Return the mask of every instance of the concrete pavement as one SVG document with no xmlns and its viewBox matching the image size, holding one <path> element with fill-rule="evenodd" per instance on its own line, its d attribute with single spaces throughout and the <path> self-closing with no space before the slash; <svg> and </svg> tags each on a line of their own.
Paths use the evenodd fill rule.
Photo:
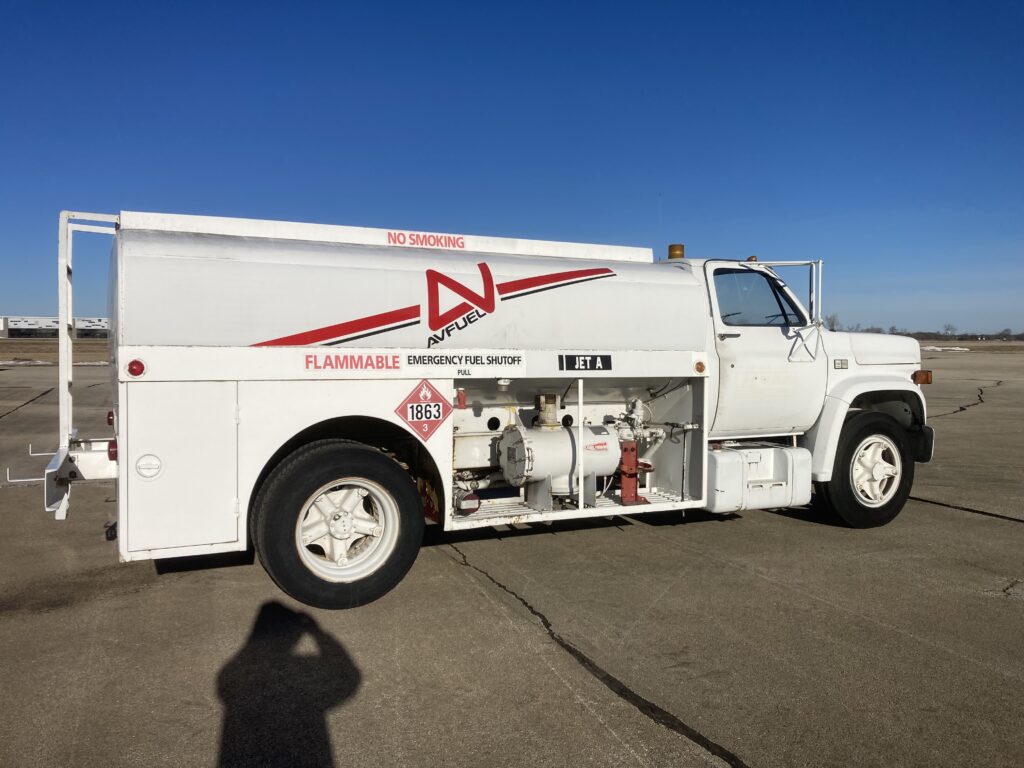
<svg viewBox="0 0 1024 768">
<path fill-rule="evenodd" d="M 56 524 L 41 511 L 41 487 L 0 487 L 0 515 L 6 534 L 0 541 L 0 765 L 237 765 L 254 754 L 295 765 L 750 765 L 1020 765 L 1024 759 L 1024 653 L 1024 530 L 1021 420 L 1024 354 L 936 353 L 936 383 L 927 391 L 937 433 L 936 460 L 918 469 L 915 499 L 889 527 L 859 532 L 835 525 L 812 509 L 735 515 L 641 516 L 445 536 L 433 530 L 410 576 L 384 600 L 350 612 L 309 610 L 280 594 L 258 565 L 231 557 L 193 569 L 117 563 L 115 545 L 102 537 L 114 507 L 112 485 L 75 487 L 70 520 Z M 26 473 L 39 466 L 19 451 L 52 440 L 56 421 L 53 368 L 0 370 L 0 461 Z M 82 431 L 103 434 L 106 370 L 76 368 Z"/>
</svg>

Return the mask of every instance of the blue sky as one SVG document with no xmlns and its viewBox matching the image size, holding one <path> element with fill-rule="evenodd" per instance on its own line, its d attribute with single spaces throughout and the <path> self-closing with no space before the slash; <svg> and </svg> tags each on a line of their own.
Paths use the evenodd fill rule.
<svg viewBox="0 0 1024 768">
<path fill-rule="evenodd" d="M 1024 4 L 1018 0 L 985 2 L 494 4 L 274 3 L 0 4 L 0 315 L 54 313 L 56 218 L 60 208 L 98 211 L 149 210 L 641 245 L 663 252 L 668 242 L 684 241 L 692 256 L 826 259 L 825 307 L 846 322 L 933 330 L 949 322 L 964 330 L 1024 329 Z M 107 241 L 89 235 L 78 256 L 76 314 L 104 314 Z"/>
</svg>

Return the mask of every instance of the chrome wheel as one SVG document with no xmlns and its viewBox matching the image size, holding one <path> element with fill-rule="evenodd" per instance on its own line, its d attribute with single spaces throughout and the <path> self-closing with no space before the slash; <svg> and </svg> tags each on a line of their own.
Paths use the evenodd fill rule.
<svg viewBox="0 0 1024 768">
<path fill-rule="evenodd" d="M 858 502 L 865 507 L 876 508 L 884 506 L 895 496 L 899 488 L 902 471 L 902 461 L 899 449 L 889 437 L 879 434 L 873 434 L 862 440 L 853 453 L 851 462 L 850 481 L 851 488 Z"/>
<path fill-rule="evenodd" d="M 295 545 L 302 563 L 319 578 L 336 583 L 346 583 L 365 578 L 380 568 L 388 559 L 396 547 L 400 524 L 399 508 L 395 499 L 383 486 L 365 478 L 343 478 L 322 486 L 310 496 L 300 511 L 295 526 Z"/>
</svg>

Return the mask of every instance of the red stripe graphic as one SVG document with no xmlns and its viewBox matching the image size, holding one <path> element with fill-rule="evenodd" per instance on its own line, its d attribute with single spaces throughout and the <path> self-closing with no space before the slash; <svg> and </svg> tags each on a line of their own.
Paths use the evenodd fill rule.
<svg viewBox="0 0 1024 768">
<path fill-rule="evenodd" d="M 404 322 L 419 321 L 421 312 L 420 304 L 349 321 L 323 328 L 312 330 L 258 343 L 253 346 L 305 346 L 366 332 Z M 610 268 L 592 268 L 590 269 L 573 270 L 508 281 L 494 285 L 499 296 L 503 296 L 562 283 L 598 276 L 615 275 Z"/>
<path fill-rule="evenodd" d="M 400 309 L 345 322 L 331 326 L 258 343 L 253 346 L 299 346 L 315 344 L 323 341 L 367 331 L 405 321 L 418 320 L 420 316 L 420 305 L 415 305 Z"/>
<path fill-rule="evenodd" d="M 614 274 L 610 268 L 593 268 L 591 269 L 575 270 L 509 281 L 497 285 L 497 292 L 502 296 L 529 289 L 550 285 L 556 283 L 599 275 Z"/>
</svg>

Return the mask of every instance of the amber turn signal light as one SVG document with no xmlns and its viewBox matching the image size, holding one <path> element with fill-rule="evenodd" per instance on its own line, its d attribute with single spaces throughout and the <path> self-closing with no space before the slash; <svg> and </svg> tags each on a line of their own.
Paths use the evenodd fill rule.
<svg viewBox="0 0 1024 768">
<path fill-rule="evenodd" d="M 918 370 L 913 373 L 911 378 L 915 384 L 920 385 L 931 384 L 933 379 L 932 370 Z"/>
</svg>

